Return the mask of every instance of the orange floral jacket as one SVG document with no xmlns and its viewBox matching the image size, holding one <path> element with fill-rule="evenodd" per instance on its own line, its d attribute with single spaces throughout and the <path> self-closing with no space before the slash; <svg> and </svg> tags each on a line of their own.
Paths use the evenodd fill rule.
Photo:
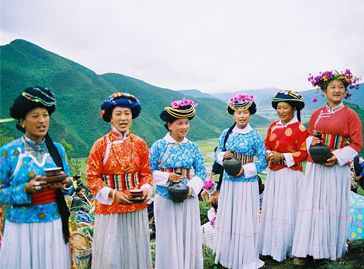
<svg viewBox="0 0 364 269">
<path fill-rule="evenodd" d="M 131 167 L 127 174 L 138 174 L 139 179 L 137 188 L 139 188 L 145 184 L 149 183 L 152 187 L 152 173 L 150 168 L 149 151 L 144 140 L 133 134 L 128 133 L 125 137 L 121 138 L 119 134 L 113 130 L 112 131 L 99 139 L 94 143 L 87 161 L 87 177 L 89 188 L 95 197 L 103 187 L 107 186 L 104 180 L 104 176 L 109 175 L 124 175 L 126 168 Z M 101 204 L 100 202 L 96 201 L 95 214 L 110 214 L 131 212 L 144 209 L 148 206 L 146 204 L 120 205 L 114 202 L 110 205 Z M 125 186 L 120 190 L 127 194 L 128 194 L 128 190 Z"/>
</svg>

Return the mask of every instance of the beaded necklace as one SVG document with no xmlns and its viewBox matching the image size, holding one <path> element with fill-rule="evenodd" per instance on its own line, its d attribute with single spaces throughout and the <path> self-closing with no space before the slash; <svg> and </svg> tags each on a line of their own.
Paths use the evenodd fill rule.
<svg viewBox="0 0 364 269">
<path fill-rule="evenodd" d="M 43 158 L 44 154 L 48 153 L 48 151 L 46 145 L 43 141 L 39 143 L 36 143 L 32 141 L 33 142 L 29 143 L 31 140 L 28 142 L 26 137 L 24 136 L 23 135 L 22 139 L 24 146 L 26 152 L 27 152 L 34 157 L 39 162 L 41 162 Z M 34 143 L 34 145 L 33 145 L 30 143 Z"/>
<path fill-rule="evenodd" d="M 129 163 L 126 169 L 130 167 L 130 169 L 133 165 L 134 149 L 134 140 L 132 136 L 132 134 L 130 131 L 130 136 L 129 134 L 131 145 L 131 151 Z M 113 143 L 111 143 L 111 150 L 117 161 L 120 165 L 122 165 L 122 161 L 118 158 L 118 156 L 115 151 L 113 147 Z M 109 137 L 109 141 L 111 141 L 111 138 Z M 113 134 L 110 133 L 109 136 Z"/>
</svg>

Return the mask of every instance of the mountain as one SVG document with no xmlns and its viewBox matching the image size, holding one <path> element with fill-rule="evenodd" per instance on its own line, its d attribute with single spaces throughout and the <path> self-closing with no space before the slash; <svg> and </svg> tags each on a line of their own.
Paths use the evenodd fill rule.
<svg viewBox="0 0 364 269">
<path fill-rule="evenodd" d="M 50 133 L 55 141 L 64 140 L 73 146 L 72 157 L 86 157 L 94 141 L 110 130 L 110 124 L 103 122 L 100 116 L 100 105 L 106 97 L 117 91 L 125 91 L 136 95 L 142 103 L 142 113 L 133 123 L 132 131 L 145 139 L 149 146 L 155 141 L 163 137 L 166 132 L 163 126 L 163 122 L 159 119 L 159 114 L 165 106 L 170 104 L 173 100 L 180 99 L 186 96 L 180 92 L 154 86 L 143 81 L 119 74 L 111 73 L 100 75 L 81 65 L 44 49 L 25 40 L 15 40 L 9 44 L 0 47 L 1 62 L 0 71 L 0 119 L 9 118 L 9 108 L 16 97 L 27 87 L 37 85 L 47 87 L 55 93 L 57 101 L 57 108 L 51 119 Z M 191 130 L 188 137 L 192 140 L 201 140 L 218 137 L 224 128 L 229 127 L 232 123 L 232 119 L 226 112 L 226 103 L 216 99 L 203 97 L 193 98 L 198 104 L 196 117 L 191 121 Z M 20 133 L 14 128 L 15 122 L 2 121 L 1 127 L 9 136 L 19 137 Z M 268 120 L 258 115 L 252 118 L 252 125 L 256 127 L 268 125 Z"/>
<path fill-rule="evenodd" d="M 177 91 L 187 96 L 193 97 L 194 98 L 198 97 L 211 98 L 216 98 L 215 96 L 207 93 L 205 93 L 195 89 L 190 89 L 192 90 L 181 90 Z"/>
</svg>

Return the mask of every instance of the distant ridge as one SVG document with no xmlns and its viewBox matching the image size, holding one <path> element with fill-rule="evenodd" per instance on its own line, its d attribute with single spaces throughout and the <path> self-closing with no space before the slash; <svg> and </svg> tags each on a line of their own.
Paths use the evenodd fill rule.
<svg viewBox="0 0 364 269">
<path fill-rule="evenodd" d="M 142 103 L 142 114 L 133 122 L 132 131 L 147 141 L 148 145 L 163 137 L 166 132 L 163 126 L 163 122 L 159 119 L 159 115 L 163 108 L 174 100 L 181 99 L 186 96 L 184 93 L 154 86 L 140 80 L 120 74 L 110 73 L 99 75 L 93 71 L 77 63 L 42 48 L 25 40 L 17 39 L 8 44 L 0 47 L 1 63 L 0 70 L 1 74 L 0 79 L 0 119 L 9 118 L 9 108 L 15 98 L 26 87 L 38 85 L 46 87 L 54 91 L 57 99 L 57 111 L 52 115 L 50 132 L 55 141 L 64 140 L 73 146 L 72 157 L 86 157 L 94 141 L 110 130 L 110 124 L 103 122 L 99 114 L 102 101 L 108 96 L 117 91 L 125 91 L 136 95 Z M 226 112 L 226 104 L 219 100 L 202 96 L 193 98 L 199 104 L 196 117 L 191 122 L 191 130 L 188 137 L 192 140 L 201 140 L 219 137 L 223 129 L 228 128 L 232 123 L 232 119 Z M 5 122 L 0 124 L 11 136 L 18 137 L 22 135 L 14 128 L 15 122 Z M 255 115 L 252 119 L 253 127 L 267 126 L 269 122 L 265 118 Z"/>
</svg>

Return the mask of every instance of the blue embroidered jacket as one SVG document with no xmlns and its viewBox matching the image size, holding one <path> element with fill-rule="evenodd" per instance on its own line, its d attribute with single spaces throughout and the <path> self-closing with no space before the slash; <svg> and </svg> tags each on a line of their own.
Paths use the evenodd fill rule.
<svg viewBox="0 0 364 269">
<path fill-rule="evenodd" d="M 203 159 L 202 155 L 196 143 L 192 142 L 185 138 L 181 143 L 175 143 L 167 140 L 168 138 L 168 134 L 166 137 L 155 142 L 152 146 L 150 150 L 150 162 L 152 173 L 156 170 L 160 170 L 163 168 L 174 168 L 194 169 L 194 176 L 198 176 L 202 181 L 205 181 L 206 175 L 206 170 Z M 160 194 L 164 198 L 169 199 L 168 191 L 166 186 L 161 186 L 156 183 L 156 193 Z M 187 185 L 187 180 L 183 178 L 182 182 Z M 169 147 L 167 157 L 165 158 L 166 151 Z M 161 163 L 164 158 L 165 160 Z"/>
<path fill-rule="evenodd" d="M 42 157 L 39 161 L 30 151 L 25 150 L 25 140 L 31 147 L 35 146 L 35 142 L 24 136 L 3 146 L 0 150 L 0 204 L 9 205 L 7 210 L 6 219 L 12 222 L 21 223 L 49 222 L 60 218 L 58 211 L 56 202 L 31 206 L 12 206 L 15 205 L 31 204 L 31 194 L 25 192 L 26 183 L 38 175 L 45 176 L 44 168 L 49 168 L 56 167 L 45 145 L 44 140 L 37 144 L 40 152 L 42 150 Z M 66 174 L 70 175 L 70 169 L 66 157 L 66 153 L 63 147 L 59 143 L 54 143 L 61 156 Z"/>
</svg>

